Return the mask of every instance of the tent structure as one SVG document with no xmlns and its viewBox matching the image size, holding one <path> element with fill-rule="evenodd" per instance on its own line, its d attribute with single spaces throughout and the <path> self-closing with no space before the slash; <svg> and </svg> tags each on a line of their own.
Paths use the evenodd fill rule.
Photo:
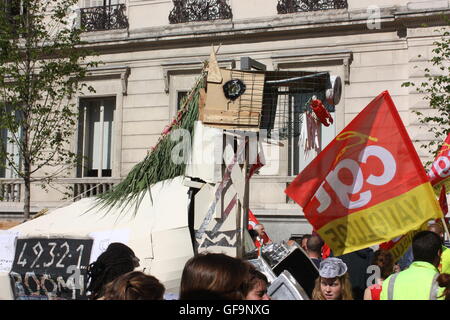
<svg viewBox="0 0 450 320">
<path fill-rule="evenodd" d="M 140 260 L 140 269 L 157 277 L 166 287 L 166 292 L 177 293 L 182 270 L 186 261 L 194 254 L 189 233 L 187 216 L 188 198 L 188 187 L 183 185 L 184 177 L 177 177 L 171 180 L 162 181 L 154 185 L 145 194 L 136 211 L 135 200 L 124 207 L 117 206 L 110 209 L 93 207 L 96 198 L 86 198 L 10 229 L 7 231 L 19 233 L 19 238 L 90 238 L 94 239 L 90 260 L 94 261 L 110 242 L 118 241 L 127 244 L 135 253 Z M 4 272 L 0 274 L 0 299 L 14 299 L 8 273 Z"/>
<path fill-rule="evenodd" d="M 158 142 L 141 162 L 135 165 L 125 179 L 111 190 L 94 198 L 84 199 L 8 230 L 10 238 L 4 234 L 6 246 L 15 248 L 2 250 L 2 236 L 0 232 L 0 299 L 31 298 L 40 295 L 44 298 L 78 298 L 81 293 L 76 296 L 61 296 L 60 279 L 64 276 L 65 286 L 73 293 L 79 289 L 67 285 L 70 277 L 61 274 L 64 270 L 62 260 L 67 256 L 67 261 L 85 274 L 88 263 L 86 253 L 92 263 L 110 242 L 121 242 L 130 246 L 140 260 L 140 269 L 156 277 L 165 285 L 167 293 L 178 293 L 182 271 L 187 260 L 196 253 L 204 251 L 227 253 L 232 256 L 244 257 L 249 205 L 249 180 L 254 169 L 260 165 L 259 160 L 263 159 L 260 129 L 293 134 L 290 122 L 285 125 L 293 110 L 283 109 L 279 102 L 279 96 L 284 94 L 283 88 L 289 88 L 290 92 L 323 90 L 329 87 L 329 73 L 293 73 L 287 74 L 219 69 L 213 50 L 207 69 L 207 63 L 194 87 L 183 102 L 183 106 L 171 123 L 164 129 Z M 193 143 L 188 145 L 190 161 L 173 162 L 173 152 L 181 143 L 169 135 L 178 130 L 189 133 Z M 58 241 L 58 248 L 66 248 L 67 252 L 61 251 L 55 260 L 51 251 Z M 57 291 L 48 292 L 44 284 L 50 282 Z M 78 242 L 69 253 L 69 238 Z M 85 241 L 88 249 L 82 254 L 81 241 Z M 21 245 L 10 245 L 13 235 Z M 27 287 L 26 293 L 21 294 L 21 287 Z M 5 259 L 4 253 L 10 251 L 10 256 Z M 210 158 L 211 162 L 205 161 L 205 155 Z M 27 261 L 21 256 L 28 253 Z M 44 247 L 46 259 L 42 258 Z M 52 276 L 52 280 L 47 280 L 46 276 Z M 28 283 L 35 281 L 34 287 Z M 47 270 L 49 265 L 55 269 Z"/>
</svg>

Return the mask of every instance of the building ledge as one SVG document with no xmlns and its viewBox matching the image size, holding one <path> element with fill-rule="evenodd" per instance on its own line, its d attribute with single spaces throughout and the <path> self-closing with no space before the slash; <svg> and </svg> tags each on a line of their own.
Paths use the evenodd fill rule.
<svg viewBox="0 0 450 320">
<path fill-rule="evenodd" d="M 333 33 L 354 31 L 377 32 L 387 32 L 405 27 L 405 23 L 408 22 L 408 27 L 420 27 L 424 22 L 438 24 L 445 23 L 443 16 L 450 16 L 450 8 L 435 8 L 412 10 L 405 7 L 380 8 L 380 22 L 382 26 L 380 30 L 369 30 L 367 24 L 369 19 L 374 19 L 366 10 L 356 10 L 350 11 L 342 9 L 286 14 L 250 19 L 204 21 L 137 29 L 131 29 L 127 31 L 119 30 L 92 32 L 84 35 L 84 40 L 88 41 L 90 46 L 105 47 L 105 49 L 117 51 L 126 47 L 130 49 L 140 45 L 147 48 L 172 44 L 179 46 L 185 43 L 194 43 L 199 46 L 200 41 L 209 42 L 214 38 L 217 42 L 217 38 L 241 42 L 246 39 L 264 36 L 269 42 L 271 34 L 277 37 L 281 35 L 286 36 L 294 34 L 298 37 L 309 37 L 321 34 L 325 31 Z"/>
</svg>

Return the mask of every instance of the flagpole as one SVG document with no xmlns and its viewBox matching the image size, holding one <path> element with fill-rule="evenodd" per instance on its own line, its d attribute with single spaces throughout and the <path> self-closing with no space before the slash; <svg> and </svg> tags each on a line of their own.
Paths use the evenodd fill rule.
<svg viewBox="0 0 450 320">
<path fill-rule="evenodd" d="M 442 217 L 441 220 L 443 225 L 448 238 L 450 241 L 450 235 L 445 219 L 445 217 Z"/>
</svg>

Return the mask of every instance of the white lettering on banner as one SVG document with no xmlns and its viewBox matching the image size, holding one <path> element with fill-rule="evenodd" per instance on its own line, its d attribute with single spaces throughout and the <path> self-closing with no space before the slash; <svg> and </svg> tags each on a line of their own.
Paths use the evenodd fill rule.
<svg viewBox="0 0 450 320">
<path fill-rule="evenodd" d="M 330 196 L 325 190 L 323 187 L 323 186 L 325 182 L 323 182 L 317 191 L 315 195 L 320 204 L 319 208 L 316 210 L 320 213 L 327 209 L 330 205 L 332 201 Z"/>
<path fill-rule="evenodd" d="M 450 176 L 450 160 L 448 157 L 444 156 L 441 156 L 437 158 L 437 159 L 433 164 L 434 167 L 438 175 L 442 178 L 444 178 Z M 450 156 L 450 152 L 449 151 L 448 156 Z M 445 166 L 441 166 L 442 163 Z"/>
<path fill-rule="evenodd" d="M 363 187 L 365 182 L 371 185 L 378 186 L 382 186 L 388 184 L 395 176 L 397 167 L 395 159 L 388 150 L 380 146 L 367 146 L 361 152 L 359 158 L 359 162 L 365 164 L 370 156 L 376 157 L 383 163 L 383 173 L 378 176 L 371 174 L 365 181 L 363 172 L 357 161 L 350 159 L 345 159 L 339 162 L 333 170 L 331 170 L 325 179 L 337 196 L 342 205 L 348 209 L 353 209 L 360 208 L 368 204 L 372 198 L 372 193 L 370 190 L 360 193 Z M 316 212 L 321 213 L 328 209 L 332 202 L 330 196 L 324 188 L 323 182 L 314 196 L 319 201 L 320 205 Z M 339 172 L 344 169 L 351 172 L 352 180 L 352 184 L 346 184 L 339 179 Z M 351 196 L 359 194 L 359 199 L 354 201 L 350 200 Z"/>
<path fill-rule="evenodd" d="M 367 180 L 368 184 L 380 186 L 388 183 L 392 180 L 395 175 L 396 171 L 396 163 L 394 158 L 390 152 L 384 148 L 377 146 L 368 146 L 363 150 L 361 160 L 362 163 L 366 163 L 368 157 L 373 156 L 378 157 L 384 165 L 384 173 L 380 176 L 370 175 Z"/>
<path fill-rule="evenodd" d="M 326 178 L 326 180 L 329 184 L 338 197 L 340 201 L 343 206 L 350 209 L 357 208 L 361 207 L 367 204 L 371 199 L 371 194 L 369 190 L 360 194 L 360 199 L 356 201 L 350 201 L 349 196 L 355 194 L 359 193 L 363 186 L 364 181 L 362 171 L 357 162 L 351 159 L 345 159 L 340 161 L 334 170 L 330 171 L 330 172 Z M 348 185 L 342 182 L 339 178 L 339 172 L 343 169 L 348 169 L 352 174 L 353 180 L 352 184 Z"/>
</svg>

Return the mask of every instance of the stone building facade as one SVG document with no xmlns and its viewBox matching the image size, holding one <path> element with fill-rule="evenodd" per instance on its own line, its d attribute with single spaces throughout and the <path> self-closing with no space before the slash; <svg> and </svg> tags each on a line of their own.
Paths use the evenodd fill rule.
<svg viewBox="0 0 450 320">
<path fill-rule="evenodd" d="M 36 185 L 32 191 L 32 210 L 36 212 L 42 209 L 62 206 L 81 194 L 100 184 L 105 188 L 121 180 L 136 163 L 142 160 L 176 112 L 180 99 L 193 84 L 210 52 L 212 45 L 219 47 L 218 62 L 223 67 L 240 69 L 241 57 L 250 57 L 263 64 L 270 70 L 282 70 L 327 71 L 342 78 L 342 97 L 333 114 L 336 123 L 323 134 L 322 147 L 341 130 L 376 96 L 384 90 L 389 90 L 411 137 L 417 145 L 431 137 L 421 128 L 412 110 L 427 109 L 427 103 L 413 90 L 401 86 L 404 81 L 421 81 L 435 41 L 441 37 L 438 28 L 446 25 L 442 16 L 450 13 L 449 0 L 318 0 L 308 7 L 307 1 L 261 0 L 181 0 L 80 0 L 76 21 L 91 29 L 84 35 L 89 45 L 98 52 L 102 65 L 91 72 L 86 82 L 95 88 L 96 93 L 87 93 L 78 99 L 81 114 L 78 135 L 74 138 L 73 149 L 89 157 L 84 168 L 75 168 L 70 177 L 60 179 L 61 185 L 72 186 L 70 200 L 61 200 L 61 192 L 55 191 L 45 192 Z M 250 189 L 250 207 L 266 228 L 269 235 L 276 241 L 312 231 L 298 206 L 287 199 L 284 190 L 287 185 L 314 155 L 307 159 L 302 155 L 297 142 L 285 141 L 284 146 L 268 157 L 272 162 L 252 179 Z M 22 211 L 20 188 L 13 176 L 4 175 L 4 200 L 0 204 L 4 217 Z M 202 3 L 211 5 L 209 9 L 202 8 Z M 427 155 L 419 153 L 423 160 L 427 160 Z"/>
</svg>

